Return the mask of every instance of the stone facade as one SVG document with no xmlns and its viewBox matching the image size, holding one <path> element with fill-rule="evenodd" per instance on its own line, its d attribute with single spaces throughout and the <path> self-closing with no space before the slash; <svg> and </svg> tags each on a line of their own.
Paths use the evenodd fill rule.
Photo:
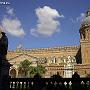
<svg viewBox="0 0 90 90">
<path fill-rule="evenodd" d="M 20 44 L 15 51 L 8 51 L 7 58 L 12 65 L 13 65 L 10 70 L 10 74 L 12 74 L 16 75 L 17 78 L 18 76 L 18 68 L 17 70 L 19 63 L 20 65 L 20 62 L 26 59 L 30 60 L 32 62 L 32 66 L 36 66 L 37 64 L 37 60 L 39 65 L 40 64 L 44 65 L 47 71 L 46 72 L 44 76 L 46 77 L 50 77 L 52 75 L 57 73 L 58 71 L 59 73 L 62 77 L 69 78 L 67 77 L 72 77 L 72 74 L 77 71 L 80 75 L 82 77 L 86 75 L 86 74 L 90 74 L 90 20 L 89 21 L 87 18 L 89 17 L 89 19 L 90 19 L 90 11 L 89 9 L 86 14 L 86 17 L 84 21 L 82 23 L 80 27 L 80 46 L 67 46 L 61 47 L 45 48 L 29 49 L 24 49 Z"/>
</svg>

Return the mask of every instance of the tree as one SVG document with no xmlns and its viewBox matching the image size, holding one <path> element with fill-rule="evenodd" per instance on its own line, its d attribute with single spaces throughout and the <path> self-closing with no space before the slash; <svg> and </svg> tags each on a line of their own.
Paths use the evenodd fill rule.
<svg viewBox="0 0 90 90">
<path fill-rule="evenodd" d="M 41 75 L 42 76 L 45 72 L 46 71 L 44 66 L 40 65 L 38 65 L 35 67 L 31 66 L 31 62 L 30 61 L 26 59 L 27 60 L 25 60 L 21 62 L 20 63 L 19 67 L 18 68 L 19 72 L 21 75 L 22 77 L 24 74 L 24 77 L 28 77 L 26 76 L 31 77 L 35 77 L 33 76 L 37 74 L 37 73 Z"/>
<path fill-rule="evenodd" d="M 29 74 L 29 75 L 31 78 L 34 77 L 35 73 L 36 75 L 36 71 L 35 67 L 31 66 L 30 65 Z"/>
<path fill-rule="evenodd" d="M 22 75 L 23 73 L 25 78 L 26 77 L 27 77 L 30 67 L 31 63 L 30 61 L 26 59 L 27 60 L 25 60 L 21 62 L 20 63 L 20 64 L 18 68 L 18 69 Z"/>
<path fill-rule="evenodd" d="M 45 74 L 46 69 L 45 68 L 44 66 L 40 65 L 36 66 L 38 67 L 33 67 L 31 66 L 29 70 L 29 76 L 31 77 L 35 77 L 33 76 L 37 74 L 37 73 L 42 76 L 44 74 Z"/>
<path fill-rule="evenodd" d="M 44 74 L 45 74 L 46 69 L 45 68 L 44 66 L 40 65 L 39 65 L 36 67 L 35 68 L 36 73 L 37 73 L 42 76 Z"/>
</svg>

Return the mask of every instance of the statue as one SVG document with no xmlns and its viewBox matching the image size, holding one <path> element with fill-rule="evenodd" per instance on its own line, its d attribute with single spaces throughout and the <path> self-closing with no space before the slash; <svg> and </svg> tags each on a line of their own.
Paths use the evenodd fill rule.
<svg viewBox="0 0 90 90">
<path fill-rule="evenodd" d="M 5 32 L 0 29 L 0 90 L 5 90 L 7 89 L 8 88 L 8 84 L 6 83 L 8 83 L 9 71 L 11 65 L 6 58 L 8 47 L 8 39 L 6 35 L 5 36 Z M 6 89 L 5 89 L 5 88 L 6 88 Z"/>
<path fill-rule="evenodd" d="M 4 60 L 5 59 L 6 61 L 6 57 L 8 46 L 8 40 L 6 34 L 5 36 L 5 32 L 3 32 L 0 28 L 0 77 L 1 75 L 2 64 L 2 60 Z"/>
<path fill-rule="evenodd" d="M 6 35 L 5 36 L 5 32 L 1 31 L 0 32 L 0 59 L 5 59 L 7 54 L 8 46 L 8 39 Z"/>
</svg>

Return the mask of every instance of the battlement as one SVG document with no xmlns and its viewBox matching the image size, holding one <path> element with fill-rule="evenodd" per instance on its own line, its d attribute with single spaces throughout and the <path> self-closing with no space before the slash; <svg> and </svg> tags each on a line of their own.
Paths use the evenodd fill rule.
<svg viewBox="0 0 90 90">
<path fill-rule="evenodd" d="M 16 52 L 17 53 L 43 53 L 47 52 L 54 53 L 62 52 L 63 51 L 64 52 L 65 51 L 69 52 L 67 51 L 76 51 L 81 47 L 79 46 L 62 46 L 60 47 L 45 48 L 39 48 L 29 49 L 19 48 L 13 51 L 8 51 L 14 53 Z"/>
</svg>

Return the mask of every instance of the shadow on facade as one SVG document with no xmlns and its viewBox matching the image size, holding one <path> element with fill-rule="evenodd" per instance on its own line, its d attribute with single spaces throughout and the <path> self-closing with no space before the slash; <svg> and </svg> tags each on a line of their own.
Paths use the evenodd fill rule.
<svg viewBox="0 0 90 90">
<path fill-rule="evenodd" d="M 81 52 L 81 47 L 80 47 L 76 55 L 76 60 L 77 64 L 81 64 L 82 63 Z"/>
</svg>

